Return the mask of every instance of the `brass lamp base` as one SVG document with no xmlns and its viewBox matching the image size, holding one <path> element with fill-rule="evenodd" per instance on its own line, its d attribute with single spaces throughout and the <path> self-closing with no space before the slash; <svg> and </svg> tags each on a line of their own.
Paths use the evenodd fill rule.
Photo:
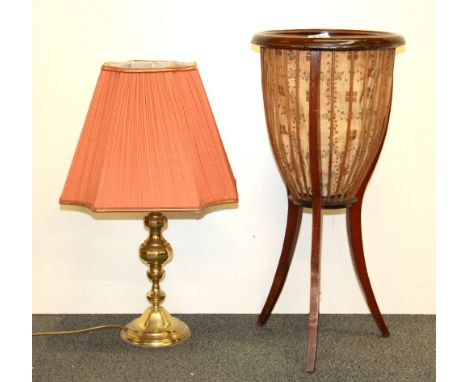
<svg viewBox="0 0 468 382">
<path fill-rule="evenodd" d="M 162 236 L 162 230 L 167 224 L 167 218 L 160 213 L 151 212 L 144 218 L 145 225 L 150 231 L 150 235 L 140 246 L 139 251 L 141 260 L 150 267 L 147 272 L 148 277 L 152 283 L 152 286 L 146 297 L 150 305 L 141 316 L 135 319 L 124 327 L 121 331 L 120 335 L 123 340 L 130 344 L 143 347 L 166 347 L 178 344 L 183 342 L 189 338 L 191 334 L 189 327 L 182 321 L 170 315 L 166 309 L 160 306 L 165 299 L 165 294 L 160 288 L 160 283 L 165 273 L 163 266 L 172 256 L 172 249 L 170 245 Z"/>
<path fill-rule="evenodd" d="M 164 307 L 148 307 L 142 315 L 125 326 L 120 333 L 122 339 L 130 344 L 143 347 L 166 347 L 175 345 L 183 342 L 189 338 L 191 334 L 189 327 L 183 322 L 177 318 L 170 315 Z"/>
</svg>

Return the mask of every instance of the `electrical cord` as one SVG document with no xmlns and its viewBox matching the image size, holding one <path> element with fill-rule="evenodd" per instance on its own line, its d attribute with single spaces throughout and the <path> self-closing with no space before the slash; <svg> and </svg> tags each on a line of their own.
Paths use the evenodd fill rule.
<svg viewBox="0 0 468 382">
<path fill-rule="evenodd" d="M 123 325 L 111 324 L 107 324 L 105 325 L 101 325 L 82 329 L 72 330 L 54 331 L 34 332 L 33 331 L 32 336 L 41 336 L 56 335 L 77 334 L 92 331 L 103 329 L 110 329 L 114 328 L 119 329 L 123 329 L 124 327 Z"/>
</svg>

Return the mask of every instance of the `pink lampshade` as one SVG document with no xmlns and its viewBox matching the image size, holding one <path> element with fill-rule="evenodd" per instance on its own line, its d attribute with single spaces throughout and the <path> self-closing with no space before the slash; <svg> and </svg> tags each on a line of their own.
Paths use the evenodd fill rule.
<svg viewBox="0 0 468 382">
<path fill-rule="evenodd" d="M 239 201 L 235 182 L 196 64 L 164 61 L 130 61 L 123 63 L 105 63 L 102 68 L 88 113 L 60 200 L 60 204 L 71 204 L 85 206 L 95 211 L 166 211 L 183 210 L 198 211 L 212 205 Z"/>
</svg>

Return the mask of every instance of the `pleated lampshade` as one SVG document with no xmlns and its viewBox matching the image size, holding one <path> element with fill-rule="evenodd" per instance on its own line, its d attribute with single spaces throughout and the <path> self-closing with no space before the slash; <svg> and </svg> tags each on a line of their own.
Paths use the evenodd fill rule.
<svg viewBox="0 0 468 382">
<path fill-rule="evenodd" d="M 130 61 L 122 63 L 105 63 L 102 68 L 79 141 L 60 200 L 61 204 L 83 205 L 95 211 L 166 211 L 181 210 L 198 211 L 213 205 L 238 201 L 235 182 L 196 64 L 165 61 Z"/>
</svg>

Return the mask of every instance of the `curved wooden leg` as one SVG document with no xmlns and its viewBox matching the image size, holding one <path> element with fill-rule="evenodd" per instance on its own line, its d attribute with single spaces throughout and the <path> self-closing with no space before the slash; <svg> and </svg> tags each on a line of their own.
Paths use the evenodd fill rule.
<svg viewBox="0 0 468 382">
<path fill-rule="evenodd" d="M 319 315 L 320 275 L 320 259 L 321 243 L 322 221 L 322 193 L 320 165 L 320 119 L 319 115 L 320 103 L 320 81 L 321 53 L 318 51 L 310 51 L 310 58 L 309 104 L 309 149 L 310 171 L 312 191 L 312 206 L 313 210 L 312 221 L 311 270 L 310 297 L 310 302 L 308 326 L 308 346 L 306 371 L 310 373 L 315 371 Z"/>
<path fill-rule="evenodd" d="M 363 247 L 361 224 L 362 194 L 358 201 L 352 206 L 347 209 L 347 220 L 348 234 L 350 242 L 351 252 L 353 256 L 355 267 L 370 310 L 383 336 L 388 338 L 389 334 L 389 331 L 383 318 L 380 311 L 373 292 L 367 271 Z"/>
<path fill-rule="evenodd" d="M 306 372 L 313 373 L 315 369 L 318 333 L 319 315 L 320 280 L 320 259 L 321 245 L 322 219 L 321 204 L 317 199 L 313 209 L 312 224 L 312 238 L 311 261 L 311 273 L 310 296 L 310 307 L 308 325 L 308 340 L 307 363 Z"/>
<path fill-rule="evenodd" d="M 285 282 L 293 256 L 298 234 L 300 228 L 302 215 L 302 208 L 293 204 L 292 201 L 288 200 L 288 206 L 287 223 L 283 245 L 282 251 L 272 285 L 267 299 L 257 322 L 258 326 L 263 326 L 269 318 L 281 292 Z"/>
</svg>

